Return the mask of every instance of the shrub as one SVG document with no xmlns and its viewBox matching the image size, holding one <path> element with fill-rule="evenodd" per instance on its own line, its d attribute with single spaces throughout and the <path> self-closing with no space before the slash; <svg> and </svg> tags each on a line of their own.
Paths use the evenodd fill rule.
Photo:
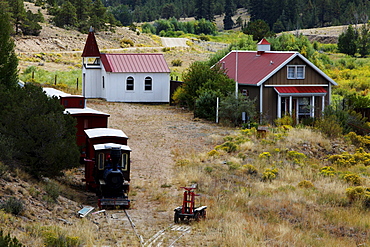
<svg viewBox="0 0 370 247">
<path fill-rule="evenodd" d="M 361 179 L 357 174 L 353 174 L 351 173 L 349 174 L 345 174 L 343 177 L 343 178 L 346 182 L 351 184 L 354 185 L 361 185 Z"/>
<path fill-rule="evenodd" d="M 354 187 L 350 187 L 346 189 L 346 195 L 350 202 L 355 202 L 357 201 L 362 203 L 366 208 L 370 207 L 370 189 L 361 186 L 358 186 Z"/>
<path fill-rule="evenodd" d="M 295 151 L 288 151 L 288 153 L 287 154 L 290 159 L 295 159 L 302 160 L 307 158 L 305 154 Z"/>
<path fill-rule="evenodd" d="M 278 174 L 278 170 L 277 168 L 271 169 L 267 168 L 263 173 L 262 176 L 262 180 L 265 181 L 270 181 L 270 182 L 275 179 L 276 179 L 276 178 Z"/>
<path fill-rule="evenodd" d="M 258 172 L 257 168 L 252 165 L 248 164 L 247 165 L 243 165 L 242 168 L 242 169 L 245 174 L 252 175 L 257 175 L 258 173 Z"/>
<path fill-rule="evenodd" d="M 56 202 L 60 194 L 60 189 L 59 185 L 56 182 L 51 181 L 47 182 L 45 186 L 45 190 L 48 196 L 47 201 L 48 199 L 52 199 L 49 201 L 51 201 Z"/>
<path fill-rule="evenodd" d="M 308 188 L 306 189 L 310 188 L 314 188 L 314 186 L 312 182 L 307 180 L 304 180 L 298 183 L 298 187 L 303 188 Z"/>
<path fill-rule="evenodd" d="M 220 156 L 220 153 L 216 150 L 214 149 L 210 151 L 210 153 L 209 151 L 207 155 L 212 157 L 216 157 Z"/>
<path fill-rule="evenodd" d="M 4 236 L 3 230 L 0 230 L 0 246 L 7 247 L 20 247 L 24 246 L 14 237 L 15 238 L 11 238 L 9 232 L 8 234 Z"/>
<path fill-rule="evenodd" d="M 199 35 L 199 39 L 203 41 L 210 41 L 210 38 L 209 37 L 205 35 L 201 35 L 200 37 Z"/>
<path fill-rule="evenodd" d="M 325 166 L 321 168 L 319 174 L 324 176 L 327 177 L 332 177 L 336 175 L 336 172 L 334 168 L 330 166 Z"/>
<path fill-rule="evenodd" d="M 218 149 L 226 151 L 227 153 L 231 153 L 237 151 L 238 149 L 238 147 L 234 142 L 228 141 L 224 143 L 215 147 L 216 151 Z"/>
<path fill-rule="evenodd" d="M 7 173 L 8 169 L 8 167 L 1 162 L 0 163 L 0 178 L 1 178 Z"/>
<path fill-rule="evenodd" d="M 277 126 L 281 126 L 286 125 L 292 126 L 294 123 L 294 121 L 292 117 L 288 115 L 283 116 L 285 117 L 275 119 L 274 121 Z"/>
<path fill-rule="evenodd" d="M 22 201 L 14 197 L 10 197 L 9 199 L 2 203 L 1 202 L 0 208 L 4 210 L 5 212 L 10 213 L 15 215 L 19 215 L 24 209 L 24 205 Z"/>
<path fill-rule="evenodd" d="M 175 59 L 171 61 L 172 66 L 178 66 L 178 67 L 182 66 L 182 62 L 184 62 L 180 59 Z"/>
<path fill-rule="evenodd" d="M 77 237 L 71 236 L 67 236 L 66 234 L 59 231 L 54 231 L 50 230 L 43 233 L 44 241 L 44 242 L 47 247 L 57 246 L 60 247 L 81 246 L 81 240 Z"/>
<path fill-rule="evenodd" d="M 330 138 L 334 138 L 338 137 L 342 134 L 343 130 L 343 129 L 338 122 L 335 116 L 328 116 L 315 122 L 315 126 L 319 129 L 326 135 Z"/>
<path fill-rule="evenodd" d="M 264 159 L 269 159 L 271 156 L 272 155 L 268 152 L 264 152 L 260 154 L 259 153 L 259 158 Z"/>
<path fill-rule="evenodd" d="M 120 41 L 120 45 L 122 48 L 131 46 L 132 47 L 134 46 L 134 42 L 130 39 L 125 38 Z"/>
</svg>

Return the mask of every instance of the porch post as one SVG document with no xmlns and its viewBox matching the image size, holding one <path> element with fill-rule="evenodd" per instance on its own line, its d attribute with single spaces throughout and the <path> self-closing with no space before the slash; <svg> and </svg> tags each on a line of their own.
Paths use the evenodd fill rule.
<svg viewBox="0 0 370 247">
<path fill-rule="evenodd" d="M 293 117 L 292 114 L 292 105 L 293 99 L 292 101 L 292 96 L 289 96 L 289 113 L 291 117 Z"/>
<path fill-rule="evenodd" d="M 312 106 L 311 112 L 311 116 L 312 118 L 315 117 L 315 96 L 312 96 L 312 102 L 311 106 Z"/>
<path fill-rule="evenodd" d="M 326 95 L 322 96 L 322 110 L 321 114 L 323 115 L 324 114 L 325 104 L 325 96 Z"/>
<path fill-rule="evenodd" d="M 260 123 L 262 123 L 263 106 L 263 84 L 261 84 L 260 89 Z"/>
<path fill-rule="evenodd" d="M 281 118 L 281 97 L 282 96 L 278 95 L 278 99 L 277 112 L 277 118 Z"/>
</svg>

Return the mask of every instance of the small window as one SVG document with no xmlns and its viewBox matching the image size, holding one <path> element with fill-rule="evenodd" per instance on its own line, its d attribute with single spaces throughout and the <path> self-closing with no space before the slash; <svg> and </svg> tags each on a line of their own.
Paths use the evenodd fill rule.
<svg viewBox="0 0 370 247">
<path fill-rule="evenodd" d="M 98 156 L 98 168 L 99 170 L 103 170 L 104 168 L 104 153 L 100 153 Z"/>
<path fill-rule="evenodd" d="M 103 90 L 105 87 L 105 78 L 106 77 L 102 76 L 102 84 Z"/>
<path fill-rule="evenodd" d="M 242 95 L 245 96 L 249 96 L 249 91 L 246 89 L 242 89 Z"/>
<path fill-rule="evenodd" d="M 146 77 L 145 80 L 145 91 L 151 91 L 152 89 L 152 78 L 150 77 Z"/>
<path fill-rule="evenodd" d="M 128 162 L 128 154 L 126 153 L 122 153 L 121 162 L 121 166 L 123 171 L 126 171 L 128 167 L 127 168 Z"/>
<path fill-rule="evenodd" d="M 131 91 L 134 90 L 134 78 L 132 77 L 128 77 L 126 81 L 126 90 L 127 90 Z"/>
<path fill-rule="evenodd" d="M 288 79 L 304 79 L 305 77 L 305 66 L 303 65 L 297 65 L 293 66 L 287 66 L 288 74 Z"/>
</svg>

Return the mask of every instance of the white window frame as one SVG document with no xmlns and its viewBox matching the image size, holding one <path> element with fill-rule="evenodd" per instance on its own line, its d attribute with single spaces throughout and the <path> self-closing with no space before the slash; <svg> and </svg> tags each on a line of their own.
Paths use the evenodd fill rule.
<svg viewBox="0 0 370 247">
<path fill-rule="evenodd" d="M 305 79 L 305 65 L 288 65 L 287 68 L 287 78 L 290 79 Z M 299 75 L 299 69 L 302 69 L 302 75 Z M 289 75 L 292 74 L 292 73 L 289 72 L 293 72 L 293 74 L 294 75 Z M 292 70 L 294 71 L 289 71 Z"/>
<path fill-rule="evenodd" d="M 126 78 L 126 91 L 134 91 L 135 87 L 135 81 L 134 77 L 130 76 Z M 130 84 L 129 82 L 130 79 Z M 132 80 L 132 84 L 131 82 Z M 129 88 L 130 86 L 130 90 Z M 132 86 L 132 90 L 131 88 Z"/>
<path fill-rule="evenodd" d="M 149 92 L 147 91 L 152 91 L 153 89 L 153 81 L 152 77 L 148 76 L 146 78 L 145 76 L 144 83 L 144 91 Z M 150 89 L 146 89 L 148 88 L 150 87 Z"/>
</svg>

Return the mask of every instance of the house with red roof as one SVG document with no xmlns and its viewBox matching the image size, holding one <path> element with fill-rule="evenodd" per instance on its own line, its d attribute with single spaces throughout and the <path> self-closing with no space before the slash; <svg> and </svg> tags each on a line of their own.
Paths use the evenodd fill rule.
<svg viewBox="0 0 370 247">
<path fill-rule="evenodd" d="M 168 103 L 170 100 L 170 70 L 164 58 L 163 54 L 123 54 L 100 53 L 95 37 L 94 33 L 91 28 L 82 54 L 82 93 L 85 98 L 101 98 L 111 102 L 149 102 Z"/>
<path fill-rule="evenodd" d="M 270 122 L 277 118 L 289 115 L 298 123 L 302 121 L 306 118 L 312 118 L 321 116 L 326 106 L 330 104 L 332 87 L 338 84 L 329 77 L 315 65 L 298 52 L 288 51 L 270 51 L 270 44 L 267 40 L 263 39 L 258 44 L 258 51 L 232 51 L 222 58 L 219 62 L 226 72 L 229 77 L 235 80 L 236 84 L 236 90 L 249 97 L 256 99 L 257 109 L 261 116 Z"/>
</svg>

